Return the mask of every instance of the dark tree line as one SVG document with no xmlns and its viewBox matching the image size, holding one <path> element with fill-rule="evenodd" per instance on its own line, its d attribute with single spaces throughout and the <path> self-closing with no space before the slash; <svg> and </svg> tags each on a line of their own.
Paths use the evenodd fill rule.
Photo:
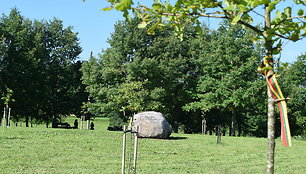
<svg viewBox="0 0 306 174">
<path fill-rule="evenodd" d="M 253 69 L 260 64 L 263 54 L 260 45 L 255 44 L 251 41 L 254 34 L 243 29 L 239 26 L 232 27 L 226 22 L 222 23 L 217 30 L 211 30 L 202 25 L 203 33 L 200 37 L 192 26 L 185 29 L 183 41 L 179 40 L 174 34 L 171 28 L 166 27 L 162 30 L 156 30 L 154 35 L 147 34 L 146 30 L 139 29 L 136 22 L 127 23 L 119 21 L 115 26 L 115 30 L 109 40 L 110 48 L 102 52 L 98 58 L 91 57 L 82 67 L 83 75 L 83 83 L 87 85 L 86 91 L 90 93 L 93 102 L 87 106 L 96 115 L 110 117 L 112 125 L 119 125 L 129 120 L 131 115 L 140 111 L 155 110 L 164 113 L 174 130 L 182 129 L 186 132 L 200 132 L 202 119 L 206 119 L 208 131 L 213 131 L 216 125 L 221 125 L 229 130 L 231 135 L 243 135 L 266 136 L 267 124 L 267 113 L 265 105 L 266 86 L 260 74 Z M 294 135 L 301 135 L 301 122 L 305 123 L 305 117 L 300 114 L 296 116 L 301 108 L 292 107 L 292 120 L 299 118 L 292 126 L 295 130 L 300 130 Z M 299 102 L 294 105 L 303 105 L 305 90 L 299 90 L 306 85 L 294 84 L 291 85 L 297 85 L 300 93 L 304 93 L 304 95 L 295 95 L 289 89 L 284 91 L 285 95 L 290 96 Z M 292 68 L 297 65 L 293 64 L 286 67 L 279 66 L 278 72 L 284 76 L 289 77 L 292 69 L 302 74 L 302 69 Z"/>
<path fill-rule="evenodd" d="M 25 121 L 27 126 L 32 122 L 40 123 L 44 122 L 48 126 L 49 123 L 58 121 L 61 116 L 71 114 L 79 114 L 81 111 L 82 102 L 87 100 L 87 95 L 84 91 L 85 87 L 81 83 L 80 79 L 82 75 L 80 71 L 82 62 L 76 60 L 82 50 L 79 44 L 78 38 L 72 27 L 64 27 L 62 21 L 57 19 L 46 21 L 31 20 L 22 16 L 20 12 L 16 9 L 12 9 L 9 15 L 3 15 L 0 19 L 0 95 L 5 96 L 7 89 L 13 90 L 12 98 L 15 102 L 9 102 L 12 118 L 16 122 L 21 121 Z M 0 102 L 1 109 L 5 103 Z"/>
</svg>

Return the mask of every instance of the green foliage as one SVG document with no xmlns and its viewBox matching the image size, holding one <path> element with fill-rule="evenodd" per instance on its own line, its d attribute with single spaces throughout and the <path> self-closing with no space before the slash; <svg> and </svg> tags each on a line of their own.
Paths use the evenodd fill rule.
<svg viewBox="0 0 306 174">
<path fill-rule="evenodd" d="M 306 76 L 305 78 L 306 71 L 305 73 L 306 67 L 306 54 L 303 54 L 297 58 L 297 61 L 286 67 L 281 69 L 280 73 L 282 77 L 281 80 L 282 86 L 284 86 L 284 95 L 289 98 L 290 98 L 287 103 L 288 103 L 289 112 L 290 127 L 291 126 L 293 136 L 294 135 L 304 135 L 305 137 L 306 115 L 306 108 L 305 104 L 306 100 Z"/>
<path fill-rule="evenodd" d="M 164 113 L 176 132 L 179 126 L 183 126 L 186 132 L 199 132 L 201 119 L 200 110 L 205 111 L 208 119 L 209 129 L 213 130 L 215 124 L 229 125 L 232 110 L 237 113 L 237 120 L 240 120 L 241 132 L 263 137 L 262 133 L 258 134 L 258 130 L 264 130 L 266 124 L 258 121 L 258 125 L 253 123 L 265 116 L 265 111 L 258 102 L 262 100 L 263 96 L 260 92 L 264 86 L 257 73 L 252 70 L 259 60 L 261 50 L 248 39 L 253 36 L 252 32 L 247 32 L 238 26 L 230 27 L 228 23 L 224 23 L 218 30 L 209 32 L 203 25 L 202 30 L 207 32 L 201 36 L 196 37 L 196 32 L 191 26 L 186 30 L 183 43 L 171 31 L 166 28 L 162 31 L 158 30 L 155 35 L 148 35 L 144 29 L 137 28 L 137 22 L 119 22 L 115 27 L 115 31 L 109 41 L 111 47 L 103 52 L 99 59 L 91 57 L 88 62 L 83 62 L 83 83 L 87 85 L 87 90 L 94 101 L 89 106 L 90 110 L 97 115 L 106 116 L 115 120 L 126 121 L 135 113 L 148 110 L 155 110 Z M 252 123 L 247 121 L 251 117 L 255 117 Z M 250 114 L 255 111 L 255 114 Z"/>
<path fill-rule="evenodd" d="M 302 38 L 306 34 L 305 27 L 306 26 L 305 19 L 305 14 L 303 10 L 305 6 L 305 2 L 301 1 L 293 1 L 297 7 L 297 16 L 292 15 L 292 7 L 287 7 L 283 9 L 277 8 L 281 0 L 275 0 L 271 1 L 267 0 L 249 0 L 235 1 L 229 0 L 207 1 L 182 1 L 180 0 L 172 2 L 166 1 L 163 2 L 159 1 L 155 1 L 149 6 L 141 4 L 133 4 L 133 1 L 107 0 L 112 5 L 106 8 L 107 10 L 114 9 L 124 12 L 124 16 L 129 20 L 127 13 L 129 9 L 131 11 L 138 17 L 142 19 L 140 27 L 144 27 L 150 23 L 155 23 L 147 31 L 151 33 L 156 28 L 165 26 L 163 23 L 170 23 L 176 33 L 181 37 L 186 23 L 192 23 L 199 27 L 200 21 L 199 23 L 200 18 L 208 17 L 213 18 L 224 18 L 229 20 L 233 25 L 239 23 L 257 33 L 260 39 L 274 43 L 280 39 L 278 38 L 293 40 L 291 41 L 296 41 Z M 267 11 L 274 14 L 275 18 L 271 19 L 271 27 L 268 28 L 262 25 L 257 25 L 266 21 L 261 21 L 257 24 L 253 25 L 254 19 L 255 17 L 260 18 L 265 20 L 266 18 L 263 13 L 261 14 L 257 12 L 258 8 L 267 7 Z M 281 48 L 276 46 L 275 49 Z"/>
<path fill-rule="evenodd" d="M 247 32 L 239 26 L 234 27 L 230 27 L 228 23 L 223 23 L 217 31 L 213 31 L 210 35 L 210 40 L 204 41 L 201 37 L 193 41 L 190 50 L 192 57 L 197 61 L 197 65 L 201 74 L 197 83 L 196 91 L 193 96 L 194 101 L 184 106 L 184 109 L 188 111 L 204 111 L 205 117 L 209 124 L 215 124 L 230 125 L 231 119 L 236 119 L 239 126 L 239 131 L 258 136 L 262 136 L 262 134 L 253 134 L 251 129 L 258 129 L 248 122 L 249 117 L 262 117 L 265 112 L 251 114 L 250 112 L 258 109 L 256 103 L 259 102 L 264 95 L 258 95 L 258 84 L 262 84 L 261 91 L 264 85 L 261 81 L 259 74 L 251 69 L 261 60 L 257 58 L 262 57 L 259 50 L 255 49 L 256 45 L 251 42 L 249 38 L 252 37 L 252 33 Z M 237 118 L 232 118 L 234 112 Z"/>
<path fill-rule="evenodd" d="M 109 122 L 109 126 L 115 127 L 113 126 L 121 127 L 126 124 L 127 120 L 123 120 L 126 118 L 123 118 L 119 115 L 115 113 L 112 113 L 108 116 L 110 117 Z"/>
<path fill-rule="evenodd" d="M 1 99 L 3 100 L 4 104 L 5 105 L 9 105 L 10 102 L 14 102 L 15 100 L 12 98 L 13 94 L 13 90 L 12 90 L 8 88 L 6 89 L 6 93 L 3 93 Z"/>
<path fill-rule="evenodd" d="M 70 114 L 79 112 L 81 104 L 84 99 L 84 87 L 80 80 L 81 74 L 79 70 L 81 66 L 81 62 L 75 62 L 76 58 L 82 51 L 79 45 L 77 34 L 72 31 L 72 27 L 65 28 L 61 20 L 55 19 L 48 21 L 32 21 L 22 16 L 20 12 L 16 9 L 12 9 L 8 16 L 3 14 L 0 19 L 0 35 L 2 39 L 0 74 L 0 89 L 4 91 L 5 88 L 13 89 L 15 102 L 10 105 L 14 109 L 12 114 L 15 120 L 22 119 L 29 121 L 30 117 L 38 121 L 49 121 L 53 118 L 59 117 L 59 115 Z"/>
<path fill-rule="evenodd" d="M 88 62 L 84 63 L 82 70 L 84 74 L 83 79 L 83 83 L 88 85 L 87 90 L 93 98 L 94 102 L 91 106 L 91 110 L 99 115 L 108 116 L 113 112 L 115 112 L 126 120 L 134 113 L 147 110 L 156 110 L 164 113 L 168 115 L 171 122 L 176 119 L 171 120 L 172 116 L 178 113 L 184 113 L 181 108 L 189 100 L 184 88 L 187 88 L 183 82 L 194 81 L 193 77 L 187 73 L 190 69 L 190 62 L 187 58 L 187 43 L 180 43 L 178 39 L 171 34 L 171 30 L 158 31 L 154 36 L 147 34 L 145 30 L 137 29 L 137 22 L 133 23 L 119 22 L 115 27 L 115 31 L 112 35 L 109 41 L 111 48 L 104 51 L 101 55 L 99 59 L 91 58 Z M 180 97 L 179 94 L 185 94 Z"/>
</svg>

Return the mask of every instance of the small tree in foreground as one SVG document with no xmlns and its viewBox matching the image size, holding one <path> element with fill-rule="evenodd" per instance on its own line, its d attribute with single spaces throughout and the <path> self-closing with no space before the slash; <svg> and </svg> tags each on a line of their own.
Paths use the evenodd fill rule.
<svg viewBox="0 0 306 174">
<path fill-rule="evenodd" d="M 10 126 L 10 111 L 11 109 L 9 105 L 10 103 L 16 101 L 12 98 L 13 92 L 14 91 L 8 88 L 6 88 L 6 93 L 3 93 L 1 98 L 3 101 L 5 106 L 4 109 L 3 118 L 3 122 L 2 120 L 3 127 L 8 126 Z"/>
<path fill-rule="evenodd" d="M 123 12 L 123 16 L 129 20 L 129 13 L 133 12 L 136 16 L 141 18 L 142 20 L 138 27 L 146 27 L 149 23 L 151 27 L 147 31 L 152 34 L 156 28 L 163 27 L 166 22 L 172 25 L 178 35 L 182 38 L 185 23 L 194 23 L 196 28 L 199 28 L 200 33 L 200 18 L 206 17 L 211 18 L 221 18 L 229 20 L 234 25 L 238 23 L 252 30 L 257 33 L 257 37 L 253 40 L 262 40 L 265 46 L 265 51 L 266 57 L 262 71 L 267 79 L 268 93 L 268 137 L 269 143 L 268 158 L 267 173 L 274 173 L 274 159 L 275 139 L 274 135 L 275 127 L 274 104 L 273 95 L 277 95 L 275 93 L 271 94 L 273 91 L 273 86 L 269 85 L 269 82 L 275 77 L 273 69 L 274 65 L 272 56 L 280 52 L 282 45 L 282 39 L 297 41 L 306 35 L 306 16 L 302 8 L 305 7 L 305 1 L 301 0 L 293 0 L 294 5 L 299 5 L 300 7 L 296 16 L 292 16 L 292 9 L 288 4 L 284 4 L 288 7 L 281 9 L 276 9 L 277 6 L 284 2 L 280 0 L 208 0 L 204 1 L 194 0 L 182 0 L 161 2 L 160 0 L 154 0 L 153 4 L 150 7 L 145 5 L 134 5 L 133 0 L 107 0 L 112 5 L 103 10 L 108 10 L 115 9 Z M 261 21 L 254 25 L 254 17 L 261 18 Z M 260 25 L 262 21 L 263 25 Z"/>
</svg>

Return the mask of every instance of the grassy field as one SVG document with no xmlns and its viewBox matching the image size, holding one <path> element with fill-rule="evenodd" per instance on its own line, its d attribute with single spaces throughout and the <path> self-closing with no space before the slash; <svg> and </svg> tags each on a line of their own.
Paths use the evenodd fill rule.
<svg viewBox="0 0 306 174">
<path fill-rule="evenodd" d="M 6 174 L 15 173 L 25 174 L 44 173 L 54 173 L 63 174 L 67 173 L 108 174 L 112 173 L 119 174 L 121 170 L 122 136 L 122 132 L 111 132 L 106 130 L 108 123 L 106 119 L 99 118 L 95 120 L 95 130 L 91 131 L 85 130 L 71 130 L 46 128 L 43 126 L 35 126 L 32 128 L 20 127 L 0 128 L 0 173 Z M 222 144 L 216 144 L 216 136 L 192 134 L 172 134 L 170 140 L 150 139 L 139 139 L 139 147 L 137 173 L 158 174 L 158 173 L 175 174 L 181 173 L 202 174 L 236 174 L 240 173 L 251 174 L 265 173 L 267 140 L 263 138 L 239 137 L 222 137 Z M 293 147 L 289 148 L 282 147 L 280 140 L 277 140 L 276 153 L 276 174 L 306 174 L 306 141 L 293 140 Z M 129 135 L 128 138 L 128 152 L 131 146 Z M 67 119 L 68 122 L 73 126 L 73 119 Z"/>
</svg>

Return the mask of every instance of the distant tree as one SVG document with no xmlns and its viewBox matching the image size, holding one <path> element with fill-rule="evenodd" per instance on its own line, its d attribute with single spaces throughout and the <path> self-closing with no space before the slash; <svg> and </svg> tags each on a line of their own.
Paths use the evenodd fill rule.
<svg viewBox="0 0 306 174">
<path fill-rule="evenodd" d="M 290 121 L 292 128 L 292 134 L 295 135 L 304 135 L 305 138 L 306 136 L 305 128 L 306 124 L 306 108 L 305 104 L 306 100 L 306 54 L 302 55 L 298 56 L 296 61 L 286 67 L 287 66 L 282 66 L 285 67 L 281 71 L 282 80 L 284 88 L 284 94 L 285 92 L 290 99 L 289 101 L 288 99 L 288 104 L 290 117 Z"/>
<path fill-rule="evenodd" d="M 257 57 L 262 57 L 261 52 L 251 40 L 252 35 L 253 34 L 242 29 L 241 26 L 232 27 L 226 22 L 221 25 L 217 31 L 212 31 L 208 41 L 203 41 L 202 37 L 195 41 L 191 50 L 194 59 L 196 60 L 201 73 L 195 95 L 195 101 L 183 107 L 188 110 L 201 110 L 204 114 L 206 118 L 210 117 L 210 121 L 214 120 L 215 124 L 221 124 L 224 126 L 228 125 L 230 128 L 230 134 L 234 136 L 238 125 L 239 131 L 241 134 L 244 114 L 247 108 L 253 108 L 253 106 L 248 105 L 252 99 L 260 100 L 260 97 L 255 96 L 252 88 L 260 79 L 258 73 L 251 69 L 260 61 Z M 217 110 L 220 113 L 218 117 L 214 116 Z"/>
<path fill-rule="evenodd" d="M 82 108 L 83 103 L 87 101 L 88 101 L 89 95 L 87 92 L 85 92 L 86 85 L 82 84 L 82 78 L 83 74 L 81 70 L 81 69 L 83 62 L 79 61 L 77 61 L 77 62 L 70 65 L 70 77 L 71 77 L 69 85 L 69 90 L 68 92 L 69 102 L 66 104 L 69 105 L 69 113 L 71 113 L 75 114 L 79 117 L 81 116 Z"/>
<path fill-rule="evenodd" d="M 15 101 L 12 96 L 13 96 L 13 91 L 11 89 L 7 88 L 5 92 L 2 95 L 1 99 L 4 103 L 5 106 L 4 109 L 3 119 L 2 120 L 3 126 L 10 126 L 10 113 L 11 111 L 10 104 Z"/>
<path fill-rule="evenodd" d="M 30 20 L 24 18 L 17 9 L 13 9 L 8 16 L 3 15 L 1 19 L 1 35 L 6 46 L 6 50 L 4 55 L 2 57 L 2 62 L 5 68 L 2 72 L 1 76 L 2 78 L 2 84 L 4 88 L 11 88 L 14 92 L 14 97 L 16 101 L 11 107 L 13 108 L 15 118 L 16 117 L 20 117 L 24 113 L 29 114 L 28 110 L 32 104 L 32 100 L 25 101 L 24 99 L 30 96 L 28 89 L 31 89 L 32 83 L 28 83 L 31 78 L 31 76 L 26 72 L 30 72 L 33 67 L 33 62 L 29 53 L 33 47 L 31 39 L 31 34 L 32 24 Z"/>
<path fill-rule="evenodd" d="M 75 111 L 72 107 L 76 105 L 70 104 L 75 101 L 71 95 L 76 95 L 77 90 L 72 90 L 80 85 L 80 72 L 74 68 L 76 58 L 81 52 L 81 48 L 78 41 L 77 34 L 72 31 L 72 27 L 64 28 L 61 20 L 55 19 L 48 22 L 44 21 L 30 20 L 22 16 L 20 12 L 16 9 L 12 9 L 8 16 L 3 15 L 0 20 L 0 33 L 2 40 L 1 53 L 1 89 L 8 87 L 14 91 L 14 97 L 16 101 L 12 104 L 14 119 L 25 119 L 27 127 L 31 120 L 42 122 L 50 122 L 51 118 L 58 119 L 59 115 L 70 114 Z M 79 72 L 78 77 L 72 76 Z M 78 83 L 76 82 L 77 78 L 79 79 Z"/>
<path fill-rule="evenodd" d="M 88 85 L 87 89 L 94 102 L 90 105 L 91 111 L 106 116 L 112 115 L 125 121 L 134 113 L 146 110 L 157 110 L 166 114 L 171 123 L 181 117 L 181 122 L 185 118 L 182 106 L 191 99 L 183 98 L 183 95 L 178 95 L 179 93 L 183 94 L 186 86 L 183 82 L 192 77 L 185 74 L 190 68 L 187 68 L 189 65 L 187 57 L 187 43 L 181 44 L 179 40 L 173 35 L 171 30 L 164 32 L 159 32 L 154 36 L 146 34 L 146 30 L 138 29 L 137 24 L 122 22 L 115 25 L 115 30 L 109 41 L 111 47 L 101 54 L 100 59 L 90 58 L 88 62 L 84 63 L 82 69 L 84 75 L 83 80 L 84 84 Z"/>
<path fill-rule="evenodd" d="M 127 120 L 133 113 L 146 110 L 156 110 L 164 113 L 176 132 L 180 124 L 184 127 L 184 132 L 199 132 L 201 119 L 199 112 L 187 112 L 182 107 L 202 97 L 195 97 L 199 93 L 208 93 L 203 90 L 203 86 L 209 86 L 215 90 L 207 89 L 210 93 L 214 93 L 217 88 L 224 87 L 220 92 L 221 98 L 206 98 L 209 104 L 214 103 L 215 107 L 199 104 L 203 101 L 193 103 L 201 105 L 199 109 L 209 106 L 211 120 L 222 122 L 226 125 L 232 117 L 228 117 L 232 105 L 240 109 L 252 108 L 251 104 L 247 105 L 252 99 L 254 104 L 260 96 L 251 94 L 257 93 L 258 89 L 252 86 L 250 80 L 255 82 L 258 78 L 258 74 L 250 68 L 260 61 L 257 58 L 260 53 L 247 35 L 244 30 L 230 27 L 225 25 L 217 31 L 210 32 L 203 36 L 195 37 L 195 31 L 191 27 L 184 35 L 184 42 L 180 41 L 171 30 L 156 31 L 154 36 L 148 34 L 143 30 L 137 28 L 135 23 L 118 22 L 115 27 L 115 31 L 109 41 L 111 47 L 103 52 L 98 59 L 91 57 L 88 61 L 83 63 L 82 69 L 83 73 L 83 83 L 88 85 L 86 89 L 90 94 L 93 102 L 88 105 L 91 112 L 100 115 L 112 117 L 111 122 L 121 123 Z M 247 115 L 236 113 L 239 130 L 248 129 L 247 123 L 240 121 L 242 117 L 246 120 Z M 222 67 L 216 58 L 225 55 L 227 48 L 231 55 L 225 58 Z M 244 74 L 245 79 L 240 80 L 236 74 Z M 232 87 L 236 85 L 238 86 L 236 93 Z M 231 61 L 236 67 L 229 66 Z M 238 57 L 232 61 L 230 57 Z M 208 30 L 204 25 L 202 30 Z M 238 49 L 239 45 L 245 49 Z M 239 51 L 243 54 L 239 57 Z M 194 110 L 189 107 L 188 111 Z M 242 88 L 248 90 L 243 92 Z"/>
</svg>

